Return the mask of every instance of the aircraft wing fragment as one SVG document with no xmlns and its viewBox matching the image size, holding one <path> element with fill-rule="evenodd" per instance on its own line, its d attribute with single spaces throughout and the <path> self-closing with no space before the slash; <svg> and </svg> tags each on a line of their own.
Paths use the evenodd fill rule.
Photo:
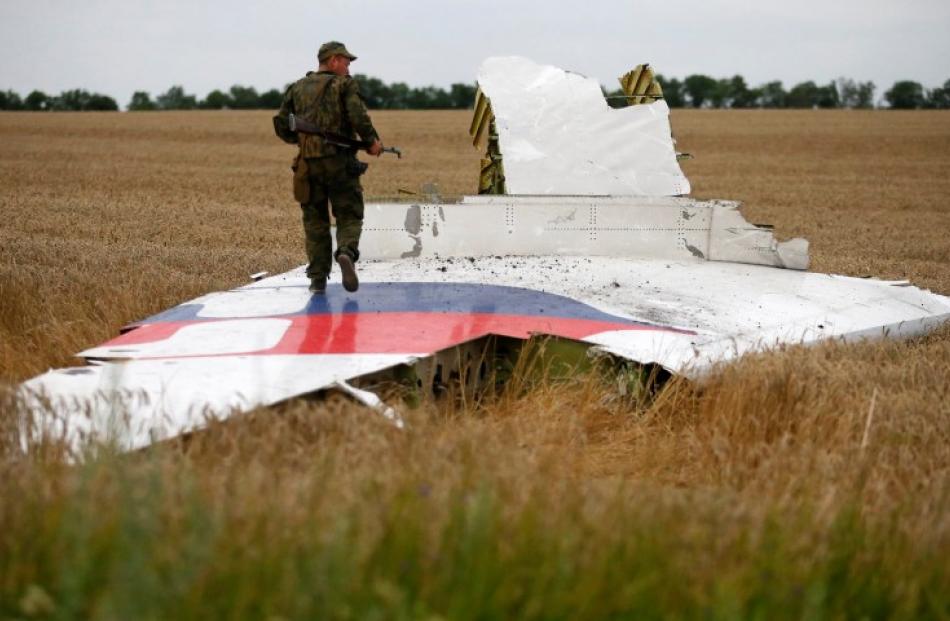
<svg viewBox="0 0 950 621">
<path fill-rule="evenodd" d="M 362 287 L 354 295 L 331 283 L 325 296 L 310 296 L 302 267 L 234 290 L 209 294 L 132 325 L 123 335 L 81 353 L 92 365 L 51 371 L 22 385 L 35 407 L 55 411 L 72 426 L 70 437 L 90 436 L 116 439 L 129 449 L 202 427 L 207 420 L 323 390 L 343 387 L 361 376 L 417 360 L 490 334 L 525 339 L 532 335 L 552 335 L 576 340 L 643 364 L 658 364 L 673 372 L 699 378 L 716 364 L 782 344 L 812 343 L 827 338 L 879 338 L 915 335 L 950 319 L 950 299 L 902 284 L 691 258 L 669 259 L 567 255 L 435 257 L 361 261 Z M 364 401 L 383 413 L 386 406 Z"/>
<path fill-rule="evenodd" d="M 598 81 L 548 65 L 541 65 L 523 57 L 493 57 L 484 61 L 478 73 L 479 88 L 490 99 L 504 163 L 505 190 L 510 195 L 584 195 L 673 196 L 689 194 L 690 186 L 677 161 L 669 120 L 669 109 L 663 100 L 613 110 L 606 104 Z"/>
</svg>

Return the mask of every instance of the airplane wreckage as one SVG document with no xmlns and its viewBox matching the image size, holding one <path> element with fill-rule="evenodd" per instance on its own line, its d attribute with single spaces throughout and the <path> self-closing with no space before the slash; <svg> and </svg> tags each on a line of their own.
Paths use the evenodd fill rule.
<svg viewBox="0 0 950 621">
<path fill-rule="evenodd" d="M 62 433 L 72 440 L 101 437 L 129 450 L 203 427 L 208 419 L 328 391 L 344 392 L 400 423 L 397 414 L 370 389 L 382 378 L 409 374 L 423 391 L 455 380 L 470 383 L 485 377 L 487 344 L 493 339 L 519 343 L 539 334 L 583 344 L 587 351 L 697 379 L 716 364 L 782 344 L 809 343 L 826 339 L 893 338 L 919 334 L 950 320 L 950 299 L 900 282 L 808 273 L 808 243 L 802 239 L 778 242 L 769 227 L 747 223 L 733 201 L 701 201 L 687 198 L 691 186 L 678 165 L 667 106 L 651 69 L 643 64 L 621 78 L 628 106 L 608 108 L 598 81 L 518 57 L 498 57 L 483 62 L 471 132 L 475 145 L 485 144 L 478 194 L 449 205 L 436 201 L 366 205 L 359 292 L 349 293 L 332 281 L 324 295 L 311 295 L 303 268 L 203 296 L 127 326 L 118 337 L 80 353 L 87 365 L 50 371 L 20 385 L 33 412 L 45 412 L 46 433 Z"/>
</svg>

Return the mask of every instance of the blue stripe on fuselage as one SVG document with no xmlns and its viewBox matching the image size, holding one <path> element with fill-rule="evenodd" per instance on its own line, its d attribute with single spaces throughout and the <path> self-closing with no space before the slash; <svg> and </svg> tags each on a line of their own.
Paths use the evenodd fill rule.
<svg viewBox="0 0 950 621">
<path fill-rule="evenodd" d="M 651 325 L 605 313 L 577 300 L 561 295 L 519 287 L 466 283 L 401 282 L 381 283 L 369 282 L 361 284 L 358 293 L 348 293 L 339 285 L 329 285 L 325 294 L 310 296 L 300 310 L 278 316 L 292 316 L 304 314 L 416 312 L 423 313 L 465 313 L 543 316 L 624 323 L 631 325 Z M 150 317 L 133 325 L 149 324 L 170 321 L 188 321 L 205 319 L 198 316 L 204 305 L 191 303 L 178 306 Z M 224 319 L 229 317 L 221 316 L 214 319 Z"/>
</svg>

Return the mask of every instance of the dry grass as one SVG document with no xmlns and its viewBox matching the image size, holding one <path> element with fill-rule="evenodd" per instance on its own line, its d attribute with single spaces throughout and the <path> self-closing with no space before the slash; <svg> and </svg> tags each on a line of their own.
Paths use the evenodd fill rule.
<svg viewBox="0 0 950 621">
<path fill-rule="evenodd" d="M 950 617 L 950 431 L 950 329 L 914 341 L 798 348 L 752 357 L 724 369 L 701 389 L 675 381 L 651 401 L 621 399 L 595 375 L 505 394 L 471 410 L 430 403 L 410 413 L 411 431 L 398 434 L 373 415 L 342 401 L 295 405 L 210 430 L 188 444 L 130 458 L 105 455 L 81 468 L 67 467 L 52 446 L 22 457 L 11 443 L 13 407 L 0 408 L 0 616 L 125 617 L 443 618 L 714 617 Z M 120 325 L 204 292 L 242 282 L 254 270 L 282 271 L 302 262 L 298 212 L 289 195 L 289 148 L 273 140 L 265 113 L 0 114 L 0 377 L 10 383 L 70 361 L 69 354 L 113 335 Z M 950 294 L 950 115 L 938 112 L 675 111 L 679 147 L 697 156 L 685 165 L 698 197 L 740 198 L 751 221 L 775 223 L 779 235 L 809 237 L 816 270 L 897 278 Z M 383 196 L 435 180 L 447 195 L 472 191 L 478 154 L 466 144 L 466 113 L 375 113 L 383 138 L 406 149 L 406 159 L 375 161 L 365 183 L 368 195 Z"/>
<path fill-rule="evenodd" d="M 294 150 L 273 137 L 268 114 L 256 112 L 193 112 L 150 114 L 0 114 L 0 334 L 0 378 L 19 381 L 51 367 L 69 364 L 73 353 L 112 336 L 122 324 L 207 292 L 247 281 L 247 275 L 262 270 L 281 272 L 303 262 L 299 207 L 291 201 L 289 166 Z M 406 151 L 403 161 L 383 157 L 375 161 L 364 185 L 367 196 L 394 195 L 401 189 L 417 192 L 424 183 L 437 182 L 446 195 L 472 192 L 477 174 L 478 154 L 467 144 L 463 114 L 448 112 L 420 113 L 374 114 L 383 136 Z"/>
<path fill-rule="evenodd" d="M 745 202 L 744 214 L 753 221 L 775 224 L 779 235 L 808 237 L 812 244 L 812 270 L 910 280 L 916 284 L 945 294 L 950 293 L 950 209 L 947 205 L 950 189 L 950 115 L 938 111 L 918 114 L 893 111 L 756 111 L 692 111 L 674 112 L 674 126 L 681 149 L 695 153 L 698 159 L 685 162 L 684 169 L 694 185 L 694 195 L 703 198 L 735 198 Z"/>
</svg>

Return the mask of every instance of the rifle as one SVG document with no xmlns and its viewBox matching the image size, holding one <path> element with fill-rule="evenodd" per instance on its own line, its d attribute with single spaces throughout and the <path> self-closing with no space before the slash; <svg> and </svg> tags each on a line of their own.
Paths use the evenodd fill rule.
<svg viewBox="0 0 950 621">
<path fill-rule="evenodd" d="M 323 131 L 317 126 L 305 120 L 297 118 L 292 112 L 288 116 L 288 122 L 290 131 L 320 136 L 328 144 L 343 148 L 347 148 L 357 150 L 367 150 L 374 144 L 370 141 L 358 140 L 332 132 Z M 381 151 L 395 154 L 401 160 L 401 150 L 396 147 L 383 147 Z"/>
</svg>

